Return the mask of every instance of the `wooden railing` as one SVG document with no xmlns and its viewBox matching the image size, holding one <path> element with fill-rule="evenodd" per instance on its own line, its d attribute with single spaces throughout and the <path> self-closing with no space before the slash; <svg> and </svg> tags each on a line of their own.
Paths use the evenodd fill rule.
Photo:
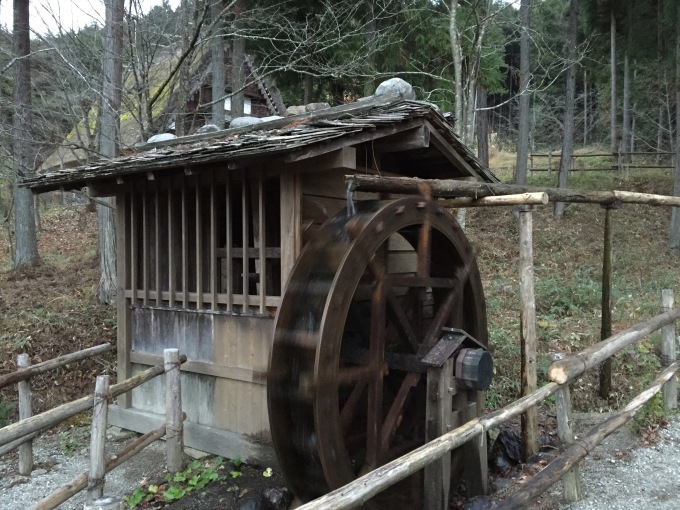
<svg viewBox="0 0 680 510">
<path fill-rule="evenodd" d="M 79 413 L 93 409 L 90 448 L 90 468 L 51 494 L 30 506 L 28 510 L 47 510 L 55 508 L 84 489 L 88 489 L 88 501 L 95 503 L 103 494 L 106 473 L 130 459 L 154 441 L 166 436 L 167 471 L 175 472 L 183 470 L 183 417 L 181 409 L 180 364 L 186 362 L 186 356 L 180 356 L 178 349 L 165 349 L 163 363 L 152 367 L 120 383 L 109 386 L 109 376 L 97 376 L 94 398 L 84 397 L 31 417 L 31 393 L 29 379 L 34 376 L 70 363 L 98 355 L 110 349 L 110 345 L 106 344 L 63 356 L 32 366 L 28 366 L 28 356 L 24 354 L 19 355 L 17 371 L 0 377 L 0 388 L 13 384 L 19 384 L 19 409 L 20 421 L 0 429 L 0 456 L 19 447 L 19 472 L 23 475 L 30 475 L 33 466 L 32 441 L 42 430 L 52 427 Z M 138 438 L 113 457 L 106 460 L 104 450 L 108 405 L 109 400 L 126 393 L 161 374 L 166 375 L 166 424 Z M 106 508 L 116 509 L 124 507 L 121 499 L 109 498 Z"/>
<path fill-rule="evenodd" d="M 629 153 L 603 153 L 573 154 L 571 158 L 570 171 L 625 171 L 633 169 L 645 169 L 649 168 L 668 169 L 674 168 L 674 152 L 633 152 Z M 561 155 L 559 151 L 549 151 L 545 153 L 533 153 L 529 155 L 529 172 L 547 172 L 558 171 Z M 577 164 L 590 158 L 596 158 L 600 161 L 593 165 L 583 164 Z M 602 162 L 603 157 L 609 159 L 609 163 Z M 654 159 L 654 163 L 650 163 L 650 159 Z M 662 163 L 661 158 L 667 160 Z"/>
<path fill-rule="evenodd" d="M 357 507 L 391 486 L 416 472 L 469 441 L 477 440 L 490 429 L 495 428 L 542 402 L 551 395 L 556 394 L 558 433 L 563 442 L 570 446 L 544 469 L 503 501 L 497 502 L 489 500 L 488 508 L 508 510 L 528 507 L 532 501 L 560 479 L 564 478 L 566 501 L 578 501 L 581 495 L 577 463 L 606 437 L 629 421 L 642 406 L 663 388 L 666 405 L 672 408 L 677 407 L 677 399 L 675 375 L 680 366 L 676 360 L 665 368 L 650 387 L 632 400 L 625 408 L 594 427 L 576 442 L 571 427 L 570 382 L 623 349 L 641 340 L 653 332 L 663 328 L 664 350 L 670 349 L 666 356 L 674 356 L 675 321 L 680 318 L 680 308 L 672 308 L 663 314 L 636 325 L 582 351 L 552 364 L 548 371 L 550 382 L 528 395 L 503 408 L 468 422 L 413 451 L 388 463 L 344 486 L 300 507 L 299 510 L 320 510 L 330 508 L 341 510 Z"/>
</svg>

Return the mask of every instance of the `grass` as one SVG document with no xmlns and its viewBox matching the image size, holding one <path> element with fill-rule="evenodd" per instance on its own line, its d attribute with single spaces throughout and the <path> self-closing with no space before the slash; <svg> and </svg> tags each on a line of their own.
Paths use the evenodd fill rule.
<svg viewBox="0 0 680 510">
<path fill-rule="evenodd" d="M 567 354 L 579 351 L 600 340 L 601 306 L 601 273 L 604 221 L 604 212 L 599 206 L 590 204 L 570 204 L 562 220 L 553 219 L 551 205 L 538 208 L 534 214 L 533 238 L 537 324 L 539 385 L 545 381 L 545 373 L 555 353 Z M 494 409 L 514 400 L 519 396 L 520 364 L 519 330 L 518 227 L 509 210 L 503 208 L 469 209 L 466 232 L 479 251 L 479 263 L 486 295 L 489 326 L 495 366 L 494 382 L 487 396 L 487 404 Z M 612 305 L 614 334 L 659 313 L 661 289 L 675 289 L 680 296 L 680 259 L 668 253 L 665 245 L 670 218 L 670 209 L 640 205 L 626 205 L 613 213 L 613 288 Z M 596 368 L 575 382 L 572 396 L 575 409 L 581 411 L 615 409 L 645 388 L 659 370 L 657 336 L 630 348 L 613 359 L 613 390 L 608 400 L 598 398 L 598 374 Z M 669 170 L 652 170 L 632 171 L 626 176 L 613 172 L 577 172 L 570 175 L 569 188 L 597 190 L 614 189 L 672 195 L 672 179 Z M 556 173 L 538 172 L 529 178 L 529 185 L 549 187 L 556 185 Z M 512 182 L 513 169 L 497 172 L 503 182 Z M 513 157 L 505 155 L 502 161 L 509 161 Z"/>
</svg>

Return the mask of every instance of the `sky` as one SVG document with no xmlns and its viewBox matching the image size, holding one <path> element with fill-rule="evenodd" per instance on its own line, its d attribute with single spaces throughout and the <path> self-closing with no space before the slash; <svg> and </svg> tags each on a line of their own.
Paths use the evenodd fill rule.
<svg viewBox="0 0 680 510">
<path fill-rule="evenodd" d="M 57 33 L 59 24 L 66 29 L 78 29 L 94 22 L 103 25 L 104 21 L 104 0 L 30 0 L 30 24 L 33 31 L 44 34 L 49 31 Z M 11 31 L 12 25 L 12 16 L 13 0 L 0 0 L 0 23 Z M 161 4 L 163 0 L 140 0 L 145 9 Z M 169 0 L 170 6 L 176 7 L 180 0 Z"/>
</svg>

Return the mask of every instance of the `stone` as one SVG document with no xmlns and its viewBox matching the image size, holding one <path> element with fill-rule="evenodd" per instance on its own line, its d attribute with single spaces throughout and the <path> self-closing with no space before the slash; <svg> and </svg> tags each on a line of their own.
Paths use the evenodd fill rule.
<svg viewBox="0 0 680 510">
<path fill-rule="evenodd" d="M 229 125 L 230 128 L 234 128 L 245 127 L 257 124 L 262 123 L 262 119 L 255 117 L 243 116 L 245 117 L 237 117 L 232 120 Z"/>
<path fill-rule="evenodd" d="M 147 143 L 153 143 L 165 141 L 175 139 L 176 137 L 174 134 L 170 133 L 163 133 L 159 134 L 153 135 L 147 140 Z"/>
<path fill-rule="evenodd" d="M 206 124 L 196 129 L 196 134 L 202 134 L 216 132 L 220 130 L 220 129 L 217 125 L 213 124 Z"/>
<path fill-rule="evenodd" d="M 263 493 L 265 497 L 269 502 L 272 509 L 275 510 L 287 510 L 288 507 L 292 500 L 292 494 L 287 488 L 283 487 L 281 488 L 270 488 L 266 489 Z"/>
<path fill-rule="evenodd" d="M 262 494 L 249 492 L 239 500 L 236 502 L 235 509 L 238 510 L 270 510 L 271 508 L 269 501 Z"/>
<path fill-rule="evenodd" d="M 416 95 L 414 89 L 408 82 L 400 78 L 392 78 L 381 83 L 377 88 L 375 92 L 375 96 L 390 95 L 395 95 L 406 100 L 416 100 Z"/>
<path fill-rule="evenodd" d="M 269 116 L 261 118 L 262 122 L 267 122 L 276 120 L 284 118 L 282 116 L 274 115 L 270 116 Z"/>
<path fill-rule="evenodd" d="M 319 102 L 315 103 L 310 103 L 306 105 L 305 106 L 305 111 L 308 113 L 329 109 L 330 108 L 330 104 L 326 102 Z"/>
<path fill-rule="evenodd" d="M 31 475 L 36 476 L 40 476 L 46 474 L 48 471 L 44 469 L 36 469 L 32 471 Z"/>
<path fill-rule="evenodd" d="M 291 106 L 287 107 L 287 113 L 289 116 L 296 115 L 303 115 L 307 112 L 304 105 L 294 105 L 296 106 Z"/>
</svg>

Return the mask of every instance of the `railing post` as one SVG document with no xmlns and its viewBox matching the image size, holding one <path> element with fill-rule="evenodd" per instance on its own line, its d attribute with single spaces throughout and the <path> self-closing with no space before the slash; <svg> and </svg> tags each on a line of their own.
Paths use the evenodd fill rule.
<svg viewBox="0 0 680 510">
<path fill-rule="evenodd" d="M 548 175 L 551 176 L 552 170 L 552 150 L 549 150 L 548 153 Z"/>
<path fill-rule="evenodd" d="M 564 384 L 556 393 L 556 410 L 558 431 L 558 435 L 561 441 L 567 446 L 571 445 L 574 441 L 572 425 L 571 411 L 570 388 L 568 384 Z M 567 502 L 575 502 L 582 499 L 580 477 L 578 463 L 575 466 L 565 473 L 563 477 L 564 497 Z"/>
<path fill-rule="evenodd" d="M 94 401 L 91 430 L 90 453 L 90 467 L 88 476 L 87 501 L 91 502 L 96 500 L 102 498 L 104 490 L 105 465 L 106 461 L 105 454 L 105 446 L 107 419 L 109 392 L 109 375 L 103 375 L 97 376 L 95 388 Z"/>
<path fill-rule="evenodd" d="M 180 358 L 178 349 L 165 349 L 164 352 L 166 395 L 166 430 L 167 466 L 168 472 L 173 473 L 184 470 L 183 459 L 183 427 L 181 397 L 180 372 Z"/>
<path fill-rule="evenodd" d="M 537 351 L 536 318 L 534 291 L 533 243 L 532 234 L 533 225 L 532 214 L 534 206 L 521 206 L 519 214 L 520 236 L 519 260 L 521 309 L 520 313 L 521 327 L 520 333 L 521 349 L 521 384 L 522 396 L 526 396 L 537 389 Z M 535 407 L 530 407 L 522 416 L 522 454 L 525 461 L 530 457 L 538 452 L 538 422 L 537 411 Z"/>
<path fill-rule="evenodd" d="M 22 420 L 32 417 L 32 394 L 30 384 L 30 379 L 18 382 L 19 408 L 19 419 Z M 19 473 L 25 477 L 31 474 L 33 466 L 32 440 L 25 442 L 19 446 Z M 24 368 L 28 368 L 30 365 L 28 354 L 24 353 L 18 355 L 17 362 L 18 369 Z"/>
<path fill-rule="evenodd" d="M 601 206 L 605 209 L 605 221 L 603 254 L 602 277 L 601 316 L 601 340 L 605 340 L 612 335 L 611 310 L 612 270 L 612 222 L 611 211 L 620 208 L 620 204 L 615 203 Z M 601 398 L 608 399 L 611 392 L 611 381 L 612 361 L 610 356 L 602 365 L 600 369 L 599 380 L 599 393 Z"/>
<path fill-rule="evenodd" d="M 674 322 L 663 327 L 661 332 L 662 336 L 662 342 L 661 351 L 662 357 L 661 362 L 664 367 L 668 366 L 676 361 L 676 353 L 675 336 L 676 330 Z M 664 384 L 662 390 L 664 403 L 667 408 L 672 410 L 677 409 L 678 405 L 677 397 L 677 377 L 674 375 L 669 381 Z M 663 289 L 662 296 L 661 309 L 662 313 L 669 311 L 674 307 L 674 295 L 672 290 L 668 289 Z"/>
</svg>

